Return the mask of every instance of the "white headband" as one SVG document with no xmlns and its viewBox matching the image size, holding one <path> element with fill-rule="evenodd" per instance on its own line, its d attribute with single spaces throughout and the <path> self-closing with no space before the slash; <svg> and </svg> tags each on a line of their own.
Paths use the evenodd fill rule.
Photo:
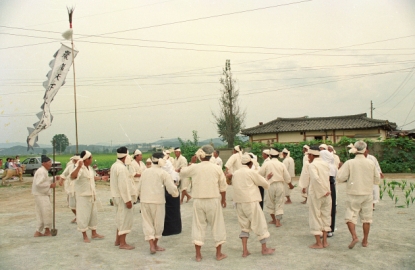
<svg viewBox="0 0 415 270">
<path fill-rule="evenodd" d="M 319 156 L 320 155 L 320 151 L 316 150 L 308 149 L 307 155 L 308 154 Z"/>
<path fill-rule="evenodd" d="M 272 148 L 270 150 L 270 155 L 273 156 L 278 156 L 279 154 L 280 153 L 276 150 Z"/>
<path fill-rule="evenodd" d="M 117 158 L 123 158 L 129 154 L 127 149 L 127 153 L 117 153 Z"/>
<path fill-rule="evenodd" d="M 176 151 L 181 152 L 181 150 L 182 149 L 178 148 L 173 150 L 175 151 L 176 153 Z"/>
<path fill-rule="evenodd" d="M 142 154 L 142 152 L 141 151 L 137 149 L 137 150 L 134 151 L 133 156 L 136 156 Z"/>
<path fill-rule="evenodd" d="M 326 151 L 327 149 L 328 148 L 326 144 L 322 144 L 318 147 L 320 148 L 324 148 Z"/>
<path fill-rule="evenodd" d="M 363 148 L 365 149 L 359 151 L 358 149 L 353 146 L 349 151 L 349 153 L 355 154 L 357 153 L 364 154 L 366 150 L 366 148 Z"/>
<path fill-rule="evenodd" d="M 308 145 L 304 145 L 303 148 L 306 148 L 308 150 L 310 147 Z"/>
<path fill-rule="evenodd" d="M 82 159 L 83 161 L 91 157 L 91 153 L 89 151 L 85 150 L 86 154 L 85 155 Z"/>
</svg>

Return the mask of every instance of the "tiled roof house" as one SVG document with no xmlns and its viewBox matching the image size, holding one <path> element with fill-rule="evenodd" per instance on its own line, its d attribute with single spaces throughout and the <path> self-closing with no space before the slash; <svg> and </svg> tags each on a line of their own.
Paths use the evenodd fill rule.
<svg viewBox="0 0 415 270">
<path fill-rule="evenodd" d="M 366 113 L 344 116 L 318 117 L 278 118 L 269 122 L 264 124 L 261 122 L 257 126 L 241 130 L 242 134 L 249 136 L 251 142 L 274 143 L 272 142 L 291 143 L 317 139 L 322 140 L 330 140 L 334 142 L 338 141 L 344 136 L 352 138 L 371 139 L 376 140 L 380 137 L 383 140 L 389 136 L 390 131 L 396 130 L 396 124 L 388 121 L 368 118 Z"/>
</svg>

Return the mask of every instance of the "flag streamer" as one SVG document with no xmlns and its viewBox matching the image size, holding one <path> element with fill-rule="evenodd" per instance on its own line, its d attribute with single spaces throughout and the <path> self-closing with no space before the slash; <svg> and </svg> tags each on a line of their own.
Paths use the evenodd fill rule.
<svg viewBox="0 0 415 270">
<path fill-rule="evenodd" d="M 72 63 L 78 52 L 63 44 L 62 44 L 61 48 L 54 54 L 54 59 L 48 64 L 51 68 L 47 75 L 47 80 L 43 84 L 46 91 L 44 97 L 44 102 L 41 107 L 42 111 L 36 115 L 40 120 L 34 124 L 34 128 L 28 127 L 29 135 L 27 138 L 28 151 L 34 147 L 38 147 L 37 143 L 38 139 L 38 134 L 43 130 L 49 127 L 53 121 L 53 117 L 50 111 L 50 105 L 61 86 L 64 85 L 66 76 Z"/>
</svg>

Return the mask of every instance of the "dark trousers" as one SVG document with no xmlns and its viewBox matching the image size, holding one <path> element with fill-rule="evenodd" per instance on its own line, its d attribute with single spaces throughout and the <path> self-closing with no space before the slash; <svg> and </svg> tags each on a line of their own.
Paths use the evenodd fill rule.
<svg viewBox="0 0 415 270">
<path fill-rule="evenodd" d="M 335 178 L 332 176 L 330 176 L 330 189 L 332 201 L 331 218 L 331 232 L 334 232 L 335 228 L 335 224 L 336 208 L 336 189 Z"/>
<path fill-rule="evenodd" d="M 261 195 L 262 201 L 259 202 L 261 209 L 263 209 L 264 197 L 264 188 L 262 186 L 258 186 L 259 190 Z"/>
</svg>

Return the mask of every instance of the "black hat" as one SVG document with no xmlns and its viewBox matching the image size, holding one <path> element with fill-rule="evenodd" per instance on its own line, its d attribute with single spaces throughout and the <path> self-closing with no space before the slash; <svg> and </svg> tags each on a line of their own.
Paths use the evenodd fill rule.
<svg viewBox="0 0 415 270">
<path fill-rule="evenodd" d="M 128 151 L 127 147 L 123 146 L 117 149 L 117 153 L 123 154 L 127 154 L 128 152 Z"/>
<path fill-rule="evenodd" d="M 162 159 L 164 156 L 165 155 L 161 152 L 157 152 L 153 153 L 152 157 L 158 159 Z"/>
<path fill-rule="evenodd" d="M 51 159 L 45 155 L 42 155 L 41 158 L 41 162 L 44 163 L 50 161 Z"/>
</svg>

